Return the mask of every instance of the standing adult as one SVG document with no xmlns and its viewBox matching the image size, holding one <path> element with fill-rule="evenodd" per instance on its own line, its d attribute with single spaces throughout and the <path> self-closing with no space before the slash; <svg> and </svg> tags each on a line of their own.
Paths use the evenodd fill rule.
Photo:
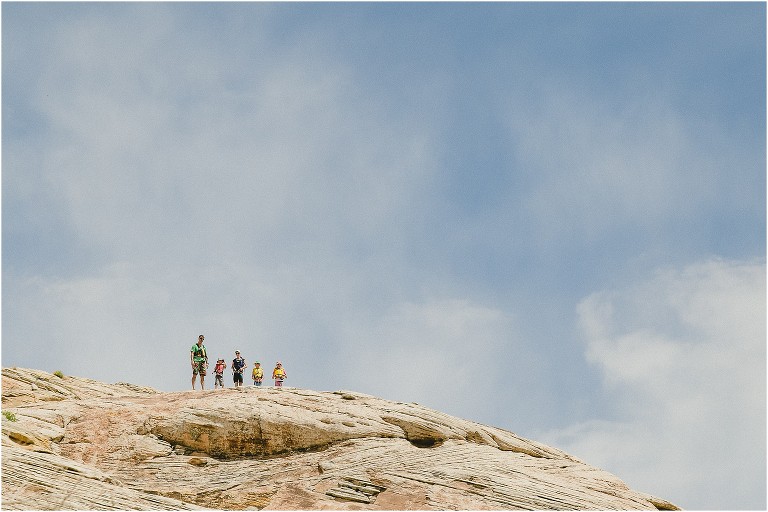
<svg viewBox="0 0 768 512">
<path fill-rule="evenodd" d="M 242 387 L 243 383 L 243 372 L 247 365 L 245 359 L 241 357 L 239 350 L 235 350 L 235 358 L 232 363 L 234 387 Z"/>
<path fill-rule="evenodd" d="M 197 375 L 200 374 L 200 380 L 201 390 L 204 390 L 204 381 L 208 364 L 208 360 L 207 351 L 203 343 L 204 341 L 204 335 L 199 335 L 197 343 L 192 346 L 190 352 L 190 361 L 192 368 L 192 376 L 191 381 L 193 391 L 195 388 L 195 384 Z"/>
</svg>

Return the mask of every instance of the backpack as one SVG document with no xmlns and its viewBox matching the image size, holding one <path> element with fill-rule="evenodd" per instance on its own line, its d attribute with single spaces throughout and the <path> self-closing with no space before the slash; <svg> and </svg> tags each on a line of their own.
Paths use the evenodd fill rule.
<svg viewBox="0 0 768 512">
<path fill-rule="evenodd" d="M 204 360 L 206 357 L 206 350 L 204 345 L 199 347 L 196 343 L 192 348 L 193 356 L 194 359 Z"/>
</svg>

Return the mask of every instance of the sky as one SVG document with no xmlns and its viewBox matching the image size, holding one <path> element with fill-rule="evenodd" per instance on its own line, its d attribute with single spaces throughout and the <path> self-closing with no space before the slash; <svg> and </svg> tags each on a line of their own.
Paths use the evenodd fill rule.
<svg viewBox="0 0 768 512">
<path fill-rule="evenodd" d="M 319 390 L 352 390 L 403 402 L 414 402 L 554 446 L 621 477 L 627 484 L 688 509 L 766 509 L 766 3 L 23 3 L 2 2 L 2 366 L 33 368 L 111 382 L 129 382 L 166 391 L 190 390 L 189 349 L 203 333 L 210 358 L 233 359 L 235 350 L 270 370 L 281 359 L 288 374 L 286 385 Z"/>
</svg>

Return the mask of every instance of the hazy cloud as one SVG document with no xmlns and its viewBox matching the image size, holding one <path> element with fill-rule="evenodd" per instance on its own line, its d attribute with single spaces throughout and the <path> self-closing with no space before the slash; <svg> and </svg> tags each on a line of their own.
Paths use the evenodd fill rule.
<svg viewBox="0 0 768 512">
<path fill-rule="evenodd" d="M 545 435 L 552 443 L 578 455 L 589 454 L 591 463 L 622 475 L 633 486 L 662 495 L 694 509 L 740 509 L 758 506 L 750 496 L 759 496 L 765 485 L 766 423 L 766 311 L 765 264 L 712 260 L 678 269 L 666 269 L 630 289 L 604 291 L 589 296 L 579 304 L 579 314 L 589 360 L 600 368 L 613 414 L 607 419 L 580 423 Z M 730 477 L 738 472 L 743 477 L 734 482 Z M 696 481 L 706 485 L 691 492 Z"/>
</svg>

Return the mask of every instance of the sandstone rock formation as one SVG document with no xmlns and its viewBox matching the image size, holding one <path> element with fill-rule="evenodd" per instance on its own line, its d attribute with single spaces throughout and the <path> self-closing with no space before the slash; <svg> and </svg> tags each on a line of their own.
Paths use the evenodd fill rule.
<svg viewBox="0 0 768 512">
<path fill-rule="evenodd" d="M 350 391 L 322 392 L 292 388 L 249 388 L 165 393 L 124 383 L 114 384 L 20 368 L 2 369 L 2 506 L 6 509 L 139 509 L 144 510 L 209 508 L 235 510 L 288 509 L 292 510 L 607 509 L 678 509 L 667 501 L 628 488 L 620 479 L 561 451 L 517 436 L 511 432 L 453 417 L 419 405 L 394 402 Z"/>
</svg>

